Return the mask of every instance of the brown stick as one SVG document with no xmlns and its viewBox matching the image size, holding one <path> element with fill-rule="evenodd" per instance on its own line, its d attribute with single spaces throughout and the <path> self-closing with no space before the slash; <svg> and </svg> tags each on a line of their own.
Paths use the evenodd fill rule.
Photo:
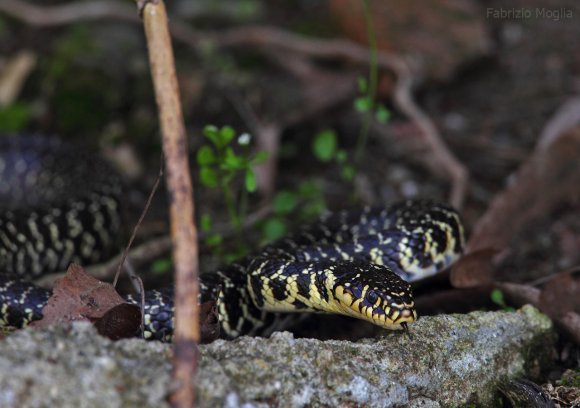
<svg viewBox="0 0 580 408">
<path fill-rule="evenodd" d="M 170 216 L 175 274 L 175 296 L 174 363 L 173 376 L 178 385 L 170 397 L 173 407 L 189 408 L 195 405 L 194 379 L 197 366 L 196 347 L 200 339 L 198 301 L 198 258 L 197 233 L 194 222 L 193 191 L 188 162 L 186 135 L 179 97 L 178 85 L 175 71 L 174 60 L 165 6 L 162 0 L 151 2 L 144 2 L 142 13 L 149 52 L 150 63 L 161 125 L 163 148 L 165 156 L 167 181 L 170 198 Z"/>
</svg>

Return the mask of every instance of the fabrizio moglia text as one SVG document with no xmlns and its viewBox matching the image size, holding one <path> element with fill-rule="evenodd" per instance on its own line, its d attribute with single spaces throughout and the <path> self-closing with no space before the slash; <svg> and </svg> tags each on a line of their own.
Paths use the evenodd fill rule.
<svg viewBox="0 0 580 408">
<path fill-rule="evenodd" d="M 555 21 L 559 21 L 563 19 L 569 19 L 573 18 L 573 10 L 568 8 L 553 8 L 555 9 L 547 8 L 486 8 L 486 18 L 498 19 L 522 20 L 535 18 L 540 19 L 549 19 Z"/>
</svg>

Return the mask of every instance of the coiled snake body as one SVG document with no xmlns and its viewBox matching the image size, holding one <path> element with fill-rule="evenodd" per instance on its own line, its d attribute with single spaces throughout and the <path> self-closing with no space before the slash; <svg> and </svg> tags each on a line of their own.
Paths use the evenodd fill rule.
<svg viewBox="0 0 580 408">
<path fill-rule="evenodd" d="M 390 329 L 400 329 L 417 319 L 409 282 L 435 273 L 448 266 L 459 257 L 464 243 L 463 230 L 458 214 L 448 207 L 425 201 L 406 201 L 384 208 L 366 208 L 357 212 L 343 212 L 328 216 L 288 237 L 267 246 L 260 251 L 220 270 L 201 276 L 201 301 L 216 300 L 222 333 L 227 337 L 251 334 L 275 325 L 279 312 L 309 312 L 336 313 L 356 317 Z M 41 317 L 50 292 L 24 280 L 47 273 L 65 269 L 72 261 L 84 264 L 99 262 L 119 248 L 117 238 L 121 224 L 119 200 L 121 189 L 118 178 L 108 165 L 93 156 L 54 140 L 36 137 L 2 137 L 0 141 L 0 202 L 4 207 L 0 215 L 0 326 L 21 327 Z M 145 337 L 170 341 L 173 328 L 172 288 L 145 292 Z M 137 303 L 135 297 L 127 296 L 129 302 Z"/>
</svg>

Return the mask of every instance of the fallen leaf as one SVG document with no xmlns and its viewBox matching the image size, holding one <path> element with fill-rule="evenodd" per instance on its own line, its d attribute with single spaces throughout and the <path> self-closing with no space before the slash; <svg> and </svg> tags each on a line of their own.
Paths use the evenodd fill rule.
<svg viewBox="0 0 580 408">
<path fill-rule="evenodd" d="M 576 343 L 578 345 L 580 345 L 580 314 L 573 312 L 568 312 L 559 318 L 559 322 Z"/>
<path fill-rule="evenodd" d="M 200 304 L 200 324 L 201 338 L 200 343 L 205 344 L 209 343 L 215 340 L 219 337 L 220 331 L 219 319 L 218 316 L 216 302 L 214 301 L 210 301 Z"/>
<path fill-rule="evenodd" d="M 580 196 L 580 167 L 577 162 L 580 155 L 580 126 L 560 134 L 549 146 L 537 150 L 519 169 L 506 189 L 495 196 L 488 209 L 475 226 L 466 246 L 465 262 L 469 267 L 459 265 L 453 269 L 451 278 L 454 286 L 461 287 L 475 284 L 479 278 L 485 282 L 489 274 L 493 273 L 492 268 L 507 251 L 514 238 L 529 224 L 550 213 L 565 200 L 574 200 Z M 491 261 L 486 255 L 491 247 L 502 251 L 494 255 Z M 484 271 L 481 278 L 476 277 L 477 271 Z M 483 252 L 470 259 L 470 254 L 476 254 L 481 251 Z"/>
<path fill-rule="evenodd" d="M 110 338 L 112 340 L 116 340 L 135 337 L 139 335 L 141 326 L 141 311 L 139 307 L 135 305 L 126 303 L 122 303 L 110 309 L 100 318 L 93 321 L 94 324 L 100 335 Z"/>
<path fill-rule="evenodd" d="M 580 126 L 563 133 L 546 148 L 537 150 L 526 163 L 521 166 L 509 186 L 495 197 L 486 212 L 475 226 L 467 245 L 466 252 L 470 253 L 480 249 L 507 247 L 515 236 L 519 233 L 531 222 L 551 212 L 554 208 L 565 200 L 578 198 L 580 191 L 580 166 L 578 166 L 578 157 L 580 157 Z"/>
<path fill-rule="evenodd" d="M 65 276 L 57 281 L 52 294 L 43 310 L 43 318 L 30 324 L 36 327 L 44 327 L 55 323 L 81 320 L 96 321 L 101 326 L 101 330 L 108 331 L 103 328 L 107 323 L 117 326 L 110 331 L 115 336 L 132 331 L 136 321 L 139 328 L 141 319 L 140 313 L 131 312 L 124 306 L 114 312 L 110 310 L 121 305 L 127 305 L 125 301 L 115 290 L 111 284 L 100 281 L 85 273 L 82 267 L 71 263 Z M 123 328 L 117 327 L 122 324 L 127 326 Z M 109 316 L 103 317 L 110 311 Z"/>
<path fill-rule="evenodd" d="M 456 288 L 470 288 L 491 283 L 493 279 L 495 268 L 493 261 L 493 257 L 498 253 L 498 250 L 493 248 L 486 248 L 474 251 L 461 257 L 451 268 L 450 279 L 451 284 Z"/>
<path fill-rule="evenodd" d="M 542 311 L 552 318 L 557 319 L 569 312 L 580 312 L 580 282 L 574 278 L 570 273 L 563 273 L 548 282 L 542 290 L 539 301 L 539 306 Z"/>
</svg>

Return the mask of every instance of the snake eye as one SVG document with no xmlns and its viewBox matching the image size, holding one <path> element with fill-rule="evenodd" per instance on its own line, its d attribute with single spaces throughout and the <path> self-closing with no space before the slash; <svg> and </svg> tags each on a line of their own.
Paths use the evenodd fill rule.
<svg viewBox="0 0 580 408">
<path fill-rule="evenodd" d="M 377 302 L 378 298 L 378 297 L 374 291 L 370 290 L 366 293 L 366 299 L 369 303 L 374 305 Z"/>
</svg>

